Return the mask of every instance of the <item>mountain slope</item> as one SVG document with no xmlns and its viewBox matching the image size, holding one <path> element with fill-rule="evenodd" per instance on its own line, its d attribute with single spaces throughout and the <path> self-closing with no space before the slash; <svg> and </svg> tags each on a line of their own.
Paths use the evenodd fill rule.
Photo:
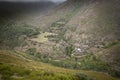
<svg viewBox="0 0 120 80">
<path fill-rule="evenodd" d="M 34 80 L 32 79 L 39 80 L 62 80 L 60 79 L 69 80 L 83 80 L 83 79 L 87 80 L 91 79 L 89 80 L 102 80 L 100 79 L 105 80 L 120 80 L 115 78 L 109 76 L 109 75 L 102 73 L 92 71 L 76 70 L 65 69 L 63 68 L 53 67 L 53 66 L 42 63 L 35 60 L 33 59 L 35 58 L 24 53 L 12 51 L 2 50 L 0 52 L 0 75 L 2 80 Z M 92 79 L 89 78 L 94 78 Z M 77 75 L 78 73 L 78 77 Z M 85 75 L 82 75 L 83 74 Z M 85 76 L 86 75 L 88 76 Z M 88 78 L 90 79 L 87 79 Z"/>
<path fill-rule="evenodd" d="M 91 70 L 98 71 L 103 73 L 107 73 L 115 77 L 120 77 L 120 56 L 119 58 L 120 49 L 119 51 L 120 45 L 120 1 L 118 0 L 75 0 L 77 1 L 70 0 L 60 5 L 49 12 L 48 13 L 41 16 L 31 17 L 31 19 L 26 19 L 19 21 L 15 21 L 19 23 L 14 23 L 7 26 L 7 29 L 3 29 L 4 34 L 1 34 L 4 38 L 8 33 L 10 38 L 7 38 L 8 40 L 0 39 L 4 40 L 3 46 L 0 47 L 3 49 L 8 49 L 10 48 L 6 48 L 7 42 L 8 41 L 9 47 L 15 50 L 16 51 L 22 51 L 24 52 L 40 59 L 40 61 L 57 66 L 66 68 L 84 70 Z M 19 45 L 17 45 L 13 46 L 15 41 L 19 41 Z M 10 39 L 12 43 L 9 44 Z M 17 33 L 17 36 L 13 35 Z M 13 36 L 11 39 L 11 35 Z M 90 74 L 93 75 L 94 73 Z M 9 27 L 12 26 L 12 28 Z M 99 79 L 101 79 L 100 76 Z"/>
<path fill-rule="evenodd" d="M 107 61 L 105 62 L 111 66 L 113 65 L 118 67 L 117 71 L 118 70 L 120 65 L 116 64 L 114 64 L 114 59 L 112 64 L 111 62 L 113 58 L 114 58 L 115 60 L 116 56 L 118 56 L 117 58 L 118 60 L 116 61 L 120 61 L 119 55 L 119 49 L 116 50 L 118 53 L 114 54 L 110 49 L 114 48 L 114 46 L 119 45 L 120 35 L 119 36 L 120 32 L 120 14 L 120 1 L 116 0 L 100 0 L 102 1 L 96 0 L 80 0 L 82 1 L 76 0 L 75 2 L 71 0 L 60 5 L 49 13 L 45 15 L 40 19 L 39 18 L 34 20 L 33 21 L 32 25 L 36 24 L 34 25 L 40 26 L 41 32 L 42 33 L 37 36 L 44 34 L 44 32 L 52 33 L 56 35 L 45 35 L 44 37 L 48 38 L 48 40 L 44 42 L 39 42 L 40 40 L 40 38 L 34 38 L 32 39 L 37 39 L 37 41 L 33 41 L 36 45 L 33 44 L 29 47 L 35 47 L 37 52 L 42 53 L 44 56 L 48 54 L 50 55 L 45 57 L 52 59 L 53 61 L 56 60 L 67 60 L 72 59 L 71 56 L 78 58 L 78 63 L 81 62 L 79 57 L 82 55 L 93 54 L 93 55 L 97 55 L 97 53 L 103 53 L 103 55 L 101 54 L 103 56 L 107 59 L 106 60 L 108 59 L 108 56 L 105 57 L 104 55 L 109 53 L 112 54 L 110 57 L 112 57 L 112 59 Z M 109 51 L 111 52 L 105 53 L 103 52 L 105 51 Z M 105 60 L 101 58 L 99 58 L 103 61 Z M 74 60 L 74 64 L 76 63 Z"/>
<path fill-rule="evenodd" d="M 118 47 L 120 40 L 120 23 L 120 5 L 120 1 L 116 0 L 100 0 L 102 1 L 96 0 L 82 0 L 80 1 L 76 0 L 75 2 L 73 1 L 68 1 L 56 8 L 59 10 L 55 10 L 50 14 L 46 15 L 38 21 L 35 20 L 36 25 L 40 25 L 41 31 L 47 32 L 55 34 L 56 35 L 47 35 L 43 37 L 47 36 L 48 40 L 39 45 L 39 48 L 37 44 L 36 47 L 36 51 L 40 53 L 45 56 L 45 55 L 49 54 L 49 56 L 46 56 L 48 60 L 47 61 L 55 65 L 65 67 L 71 68 L 90 69 L 101 71 L 106 71 L 109 73 L 115 72 L 110 70 L 116 70 L 119 72 L 115 73 L 119 78 L 120 69 L 119 60 L 120 62 L 119 51 L 119 45 Z M 93 59 L 89 58 L 88 62 L 85 58 L 89 57 L 92 57 L 93 55 Z M 86 61 L 87 62 L 83 62 L 84 57 Z M 40 39 L 38 38 L 34 38 L 38 40 Z M 97 59 L 97 62 L 94 61 Z M 77 63 L 77 68 L 76 65 L 76 61 Z M 40 43 L 38 42 L 36 41 L 36 43 Z M 43 33 L 39 34 L 42 35 L 42 34 Z M 30 46 L 33 47 L 33 46 L 34 45 Z M 86 57 L 83 56 L 88 56 Z M 68 61 L 71 60 L 73 61 Z M 59 63 L 61 64 L 56 64 Z"/>
<path fill-rule="evenodd" d="M 110 60 L 109 58 L 108 62 L 110 61 L 111 66 L 112 65 L 115 65 L 113 62 L 113 64 L 111 63 L 112 59 L 110 58 L 111 57 L 117 58 L 119 62 L 120 58 L 120 57 L 116 57 L 119 56 L 119 46 L 116 46 L 116 50 L 113 50 L 115 45 L 119 45 L 120 35 L 120 14 L 120 5 L 119 7 L 120 1 L 116 0 L 109 0 L 111 1 L 103 0 L 100 1 L 96 0 L 92 0 L 95 2 L 91 2 L 83 6 L 79 12 L 67 23 L 68 26 L 72 26 L 76 27 L 76 30 L 73 32 L 71 33 L 75 33 L 71 35 L 74 36 L 70 39 L 73 39 L 73 43 L 74 42 L 78 45 L 75 47 L 79 47 L 84 50 L 83 51 L 88 51 L 86 52 L 96 54 L 100 52 L 104 54 L 101 55 L 103 56 L 107 54 L 101 51 L 104 50 L 104 49 L 110 52 L 106 53 L 110 55 L 109 56 Z M 106 59 L 108 59 L 108 56 L 106 56 Z M 86 48 L 83 46 L 87 46 Z M 116 53 L 113 52 L 117 51 L 116 52 Z M 120 65 L 118 65 L 116 66 L 120 66 Z M 86 49 L 87 47 L 87 50 Z"/>
</svg>

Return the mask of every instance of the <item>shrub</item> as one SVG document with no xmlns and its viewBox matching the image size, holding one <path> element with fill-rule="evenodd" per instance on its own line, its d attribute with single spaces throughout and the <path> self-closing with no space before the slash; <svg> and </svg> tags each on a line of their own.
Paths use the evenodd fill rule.
<svg viewBox="0 0 120 80">
<path fill-rule="evenodd" d="M 73 45 L 70 45 L 65 48 L 65 52 L 67 56 L 71 57 L 71 55 L 74 49 Z"/>
<path fill-rule="evenodd" d="M 54 73 L 49 71 L 46 71 L 42 74 L 45 76 L 54 76 L 55 74 Z"/>
<path fill-rule="evenodd" d="M 105 72 L 109 70 L 110 68 L 110 66 L 106 63 L 102 61 L 99 59 L 97 59 L 95 55 L 91 54 L 87 54 L 86 56 L 82 57 L 80 63 L 81 61 L 81 63 L 80 67 L 83 69 L 89 69 L 90 71 L 90 69 L 98 71 L 105 71 Z"/>
<path fill-rule="evenodd" d="M 31 55 L 35 55 L 36 53 L 36 48 L 31 48 L 27 50 L 26 53 L 30 54 Z"/>
<path fill-rule="evenodd" d="M 107 45 L 106 44 L 104 48 L 109 48 L 119 43 L 120 42 L 112 42 Z"/>
<path fill-rule="evenodd" d="M 111 70 L 108 72 L 111 76 L 120 78 L 120 71 L 112 70 Z"/>
<path fill-rule="evenodd" d="M 96 80 L 86 75 L 79 73 L 78 73 L 74 76 L 76 76 L 76 80 Z"/>
</svg>

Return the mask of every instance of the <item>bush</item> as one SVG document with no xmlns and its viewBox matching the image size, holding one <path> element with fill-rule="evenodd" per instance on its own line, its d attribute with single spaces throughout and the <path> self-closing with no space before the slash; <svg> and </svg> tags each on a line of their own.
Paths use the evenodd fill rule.
<svg viewBox="0 0 120 80">
<path fill-rule="evenodd" d="M 107 45 L 106 44 L 104 48 L 111 48 L 113 46 L 118 44 L 120 42 L 112 42 Z"/>
<path fill-rule="evenodd" d="M 76 80 L 96 80 L 86 75 L 79 73 L 78 73 L 74 76 L 76 76 Z"/>
<path fill-rule="evenodd" d="M 74 49 L 73 45 L 70 45 L 65 48 L 65 52 L 67 56 L 71 57 L 71 53 L 72 54 Z"/>
<path fill-rule="evenodd" d="M 108 72 L 111 76 L 120 78 L 120 71 L 112 70 L 111 70 Z"/>
<path fill-rule="evenodd" d="M 67 61 L 49 61 L 49 64 L 51 64 L 55 66 L 62 67 L 66 68 L 73 69 L 75 68 L 76 64 L 75 62 L 72 62 L 68 60 L 69 61 L 65 60 Z"/>
<path fill-rule="evenodd" d="M 3 63 L 0 63 L 0 74 L 2 75 L 2 79 L 5 80 L 14 80 L 12 77 L 15 73 L 19 75 L 17 76 L 26 76 L 27 74 L 27 76 L 32 72 L 30 70 L 26 69 L 23 67 L 18 67 L 11 65 Z M 16 79 L 15 78 L 15 80 L 16 80 Z"/>
<path fill-rule="evenodd" d="M 91 54 L 87 54 L 86 56 L 82 57 L 80 62 L 81 62 L 80 68 L 81 67 L 83 69 L 87 69 L 91 70 L 92 69 L 93 70 L 106 72 L 107 71 L 110 69 L 110 66 L 106 63 L 97 58 L 96 57 L 95 55 Z"/>
<path fill-rule="evenodd" d="M 26 53 L 30 54 L 31 55 L 35 56 L 36 52 L 36 48 L 31 48 L 27 50 Z"/>
<path fill-rule="evenodd" d="M 46 71 L 42 74 L 45 76 L 54 76 L 55 74 L 54 73 L 49 71 Z"/>
</svg>

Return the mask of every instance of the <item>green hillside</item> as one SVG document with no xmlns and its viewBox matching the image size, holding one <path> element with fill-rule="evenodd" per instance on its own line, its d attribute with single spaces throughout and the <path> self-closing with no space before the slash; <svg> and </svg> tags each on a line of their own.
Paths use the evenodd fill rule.
<svg viewBox="0 0 120 80">
<path fill-rule="evenodd" d="M 96 72 L 94 71 L 78 70 L 74 70 L 66 69 L 62 68 L 54 67 L 53 66 L 42 63 L 34 57 L 31 56 L 24 53 L 14 51 L 2 50 L 0 52 L 0 80 L 34 80 L 32 79 L 39 80 L 120 80 L 116 78 L 114 78 L 112 77 L 107 74 L 103 73 Z"/>
<path fill-rule="evenodd" d="M 18 16 L 11 20 L 12 19 L 1 18 L 0 29 L 0 79 L 7 80 L 119 80 L 120 76 L 120 19 L 120 0 L 69 0 L 61 4 L 44 14 L 39 16 L 40 15 L 24 15 Z"/>
</svg>

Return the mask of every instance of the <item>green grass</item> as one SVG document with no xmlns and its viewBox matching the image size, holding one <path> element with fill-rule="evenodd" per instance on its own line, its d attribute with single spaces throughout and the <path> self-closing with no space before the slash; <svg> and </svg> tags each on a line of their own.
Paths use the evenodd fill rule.
<svg viewBox="0 0 120 80">
<path fill-rule="evenodd" d="M 56 73 L 49 71 L 32 71 L 26 68 L 21 67 L 17 67 L 10 65 L 2 63 L 0 65 L 0 74 L 2 74 L 2 79 L 5 80 L 62 80 L 60 79 L 67 80 L 73 80 L 74 77 L 75 79 L 74 75 L 69 74 L 67 75 L 59 74 L 61 73 L 57 74 Z M 14 76 L 17 76 L 15 77 L 11 77 L 15 75 L 14 74 L 18 74 Z"/>
<path fill-rule="evenodd" d="M 80 76 L 79 77 L 76 75 L 74 74 L 76 73 L 75 71 L 73 75 L 73 73 L 68 73 L 67 70 L 58 68 L 53 67 L 52 70 L 49 68 L 51 66 L 45 65 L 43 64 L 38 66 L 33 64 L 35 63 L 35 62 L 32 61 L 29 65 L 25 64 L 30 62 L 29 61 L 27 62 L 23 60 L 25 62 L 22 62 L 20 66 L 18 63 L 18 61 L 20 61 L 19 59 L 23 59 L 21 58 L 17 59 L 17 61 L 16 58 L 17 58 L 17 54 L 11 53 L 10 53 L 11 51 L 1 51 L 0 54 L 0 60 L 2 61 L 0 64 L 0 74 L 2 75 L 2 79 L 5 80 L 79 80 Z M 2 60 L 3 56 L 4 58 L 7 57 L 10 57 L 11 56 L 10 60 L 11 59 L 15 59 L 16 61 L 13 62 L 12 61 L 8 62 L 6 61 L 7 59 L 4 60 L 4 59 Z M 33 67 L 37 67 L 35 68 L 40 67 L 37 69 L 34 69 Z M 46 69 L 44 69 L 40 68 L 42 66 L 44 66 L 42 67 Z M 59 70 L 57 71 L 53 70 L 55 69 Z M 18 53 L 19 56 L 18 57 L 20 57 L 20 53 L 19 55 Z M 2 54 L 4 55 L 2 56 L 1 56 Z M 19 65 L 16 65 L 17 63 Z M 86 77 L 85 79 L 87 80 Z M 5 52 L 3 53 L 1 52 Z M 22 55 L 21 57 L 23 57 Z M 36 64 L 37 63 L 38 63 L 37 61 Z M 61 69 L 62 71 L 60 71 Z M 27 67 L 28 66 L 30 67 Z M 65 70 L 65 73 L 64 71 Z"/>
<path fill-rule="evenodd" d="M 96 72 L 92 71 L 78 70 L 73 70 L 61 68 L 56 67 L 52 66 L 39 62 L 34 59 L 35 58 L 31 56 L 24 53 L 12 51 L 7 51 L 3 50 L 1 51 L 0 52 L 0 75 L 1 75 L 3 80 L 120 80 L 118 79 L 117 79 L 103 73 Z"/>
<path fill-rule="evenodd" d="M 56 35 L 54 33 L 44 32 L 42 33 L 38 35 L 37 34 L 37 38 L 32 38 L 31 40 L 39 43 L 43 43 L 48 41 L 48 37 L 46 36 L 49 36 L 54 35 L 52 36 Z"/>
<path fill-rule="evenodd" d="M 61 60 L 55 61 L 57 60 L 51 60 L 47 59 L 49 58 L 40 60 L 45 63 L 51 64 L 55 66 L 60 67 L 71 69 L 76 69 L 81 70 L 79 69 L 86 70 L 92 70 L 96 71 L 103 72 L 107 73 L 114 77 L 119 77 L 120 76 L 120 72 L 113 69 L 112 69 L 108 63 L 101 60 L 94 55 L 92 54 L 87 54 L 85 55 L 84 55 L 79 59 L 75 57 L 69 57 L 72 59 Z"/>
</svg>

